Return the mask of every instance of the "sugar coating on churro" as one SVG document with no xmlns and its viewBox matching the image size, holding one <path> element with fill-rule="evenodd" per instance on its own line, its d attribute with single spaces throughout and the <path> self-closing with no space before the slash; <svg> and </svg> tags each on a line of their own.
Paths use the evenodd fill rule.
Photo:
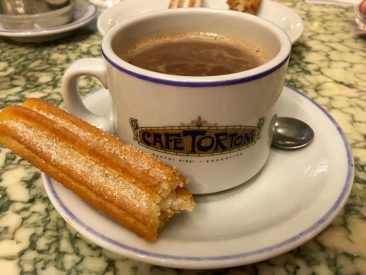
<svg viewBox="0 0 366 275">
<path fill-rule="evenodd" d="M 160 230 L 168 219 L 183 210 L 191 210 L 194 206 L 192 195 L 183 185 L 188 181 L 178 171 L 112 136 L 82 121 L 47 103 L 33 99 L 25 102 L 24 106 L 9 106 L 0 113 L 0 142 L 62 184 L 93 206 L 101 210 L 117 222 L 149 241 L 154 241 L 157 237 Z"/>
<path fill-rule="evenodd" d="M 142 212 L 146 212 L 154 205 L 150 203 L 147 195 L 134 185 L 126 184 L 126 179 L 119 175 L 114 171 L 107 168 L 100 164 L 98 164 L 92 159 L 87 158 L 80 152 L 73 150 L 68 146 L 62 142 L 55 142 L 42 132 L 38 130 L 25 125 L 20 121 L 14 121 L 8 124 L 9 129 L 16 129 L 17 136 L 22 139 L 28 136 L 34 137 L 27 140 L 29 149 L 36 153 L 45 154 L 44 160 L 52 165 L 58 166 L 65 171 L 69 171 L 69 173 L 74 173 L 83 174 L 83 178 L 87 185 L 100 192 L 105 198 L 112 199 L 117 205 L 123 202 L 129 205 L 132 201 Z M 127 196 L 124 200 L 120 200 L 121 196 Z"/>
<path fill-rule="evenodd" d="M 178 183 L 181 187 L 187 180 L 183 177 L 175 170 L 156 159 L 146 154 L 142 154 L 140 150 L 119 140 L 113 136 L 107 133 L 102 133 L 101 135 L 95 136 L 95 129 L 84 122 L 76 119 L 64 112 L 61 117 L 59 114 L 55 115 L 54 112 L 59 110 L 47 109 L 47 112 L 41 109 L 43 103 L 30 98 L 25 104 L 25 106 L 40 112 L 43 115 L 51 119 L 61 126 L 79 137 L 79 139 L 82 143 L 97 149 L 103 155 L 111 161 L 115 161 L 117 166 L 118 165 L 126 164 L 130 170 L 138 170 L 138 173 L 143 173 L 145 184 L 151 187 L 156 192 L 163 196 L 166 196 L 170 189 L 177 187 Z M 81 130 L 80 125 L 85 129 Z M 172 186 L 164 186 L 168 184 Z"/>
</svg>

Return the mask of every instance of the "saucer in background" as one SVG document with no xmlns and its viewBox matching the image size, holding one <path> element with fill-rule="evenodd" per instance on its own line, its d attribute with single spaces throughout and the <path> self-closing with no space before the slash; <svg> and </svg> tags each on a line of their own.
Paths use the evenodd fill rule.
<svg viewBox="0 0 366 275">
<path fill-rule="evenodd" d="M 107 9 L 102 12 L 98 19 L 97 26 L 100 33 L 104 35 L 111 27 L 129 17 L 142 14 L 151 11 L 167 9 L 169 5 L 170 0 L 151 0 L 147 1 L 123 0 L 122 2 L 117 4 L 112 7 Z M 258 12 L 258 16 L 274 23 L 283 29 L 289 36 L 293 45 L 300 37 L 304 29 L 304 25 L 300 16 L 288 7 L 276 2 L 268 0 L 262 0 L 260 8 Z M 205 7 L 216 9 L 228 9 L 228 7 L 225 0 L 205 0 Z"/>
</svg>

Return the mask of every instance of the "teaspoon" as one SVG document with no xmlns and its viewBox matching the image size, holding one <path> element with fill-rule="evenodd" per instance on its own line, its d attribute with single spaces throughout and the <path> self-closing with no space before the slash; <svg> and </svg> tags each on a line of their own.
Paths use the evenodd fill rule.
<svg viewBox="0 0 366 275">
<path fill-rule="evenodd" d="M 314 137 L 314 132 L 310 126 L 304 122 L 300 120 L 294 118 L 288 117 L 278 117 L 275 124 L 271 146 L 277 148 L 286 150 L 290 150 L 299 149 L 305 147 L 313 141 Z"/>
</svg>

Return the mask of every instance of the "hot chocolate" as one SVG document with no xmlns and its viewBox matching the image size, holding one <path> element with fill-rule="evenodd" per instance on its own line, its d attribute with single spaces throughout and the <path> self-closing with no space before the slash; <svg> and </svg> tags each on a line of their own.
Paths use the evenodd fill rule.
<svg viewBox="0 0 366 275">
<path fill-rule="evenodd" d="M 251 69 L 261 65 L 267 61 L 269 56 L 263 48 L 252 42 L 239 38 L 215 33 L 193 32 L 182 32 L 180 33 L 172 33 L 151 35 L 135 42 L 126 47 L 117 50 L 116 52 L 120 58 L 138 67 L 157 72 L 174 75 L 193 76 L 209 76 L 231 74 Z"/>
</svg>

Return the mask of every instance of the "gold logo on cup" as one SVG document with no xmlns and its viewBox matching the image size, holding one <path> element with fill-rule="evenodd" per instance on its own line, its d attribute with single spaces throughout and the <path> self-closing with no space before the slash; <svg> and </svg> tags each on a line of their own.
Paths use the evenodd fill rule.
<svg viewBox="0 0 366 275">
<path fill-rule="evenodd" d="M 265 120 L 264 116 L 260 118 L 256 126 L 244 126 L 240 125 L 228 126 L 219 126 L 216 124 L 210 124 L 199 116 L 189 124 L 182 124 L 179 126 L 155 127 L 139 127 L 138 120 L 134 118 L 130 118 L 130 124 L 134 135 L 134 139 L 141 145 L 156 151 L 163 152 L 169 154 L 189 156 L 208 156 L 224 154 L 234 152 L 248 147 L 253 145 L 259 140 Z"/>
</svg>

